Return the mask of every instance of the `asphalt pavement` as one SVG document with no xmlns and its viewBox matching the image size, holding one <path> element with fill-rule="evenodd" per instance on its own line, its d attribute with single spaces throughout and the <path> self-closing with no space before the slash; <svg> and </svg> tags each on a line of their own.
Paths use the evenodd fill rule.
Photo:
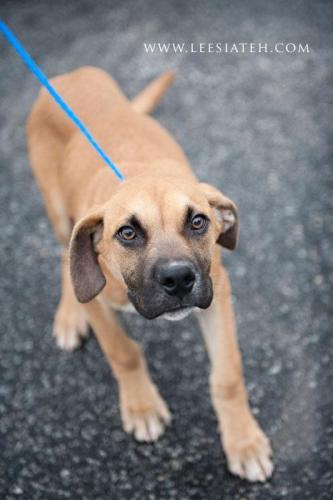
<svg viewBox="0 0 333 500">
<path fill-rule="evenodd" d="M 177 68 L 177 79 L 154 115 L 181 143 L 200 179 L 217 185 L 240 206 L 241 236 L 237 252 L 225 252 L 225 264 L 231 276 L 247 385 L 254 413 L 272 440 L 275 456 L 275 471 L 272 480 L 264 484 L 249 484 L 228 474 L 208 391 L 208 360 L 194 317 L 175 324 L 160 320 L 150 322 L 135 316 L 121 318 L 130 334 L 143 345 L 153 377 L 173 412 L 173 424 L 157 444 L 138 444 L 121 430 L 116 383 L 94 337 L 73 355 L 58 351 L 50 333 L 60 291 L 59 250 L 48 224 L 40 196 L 28 166 L 25 141 L 25 119 L 40 87 L 0 35 L 0 463 L 0 499 L 153 499 L 324 500 L 333 498 L 333 438 L 332 313 L 333 249 L 332 90 L 333 2 L 225 1 L 189 2 L 173 0 L 121 1 L 1 1 L 0 13 L 50 77 L 84 65 L 95 65 L 110 71 L 130 97 L 164 69 Z M 144 42 L 225 42 L 308 43 L 310 53 L 145 53 Z"/>
</svg>

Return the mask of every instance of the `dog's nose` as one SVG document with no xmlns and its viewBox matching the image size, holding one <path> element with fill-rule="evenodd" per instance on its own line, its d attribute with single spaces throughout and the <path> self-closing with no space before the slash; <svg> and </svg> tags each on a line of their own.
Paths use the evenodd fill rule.
<svg viewBox="0 0 333 500">
<path fill-rule="evenodd" d="M 178 262 L 172 261 L 174 262 L 167 262 L 159 265 L 156 273 L 158 281 L 163 288 L 168 294 L 182 298 L 192 290 L 195 280 L 195 271 L 194 267 L 191 263 L 182 261 Z"/>
</svg>

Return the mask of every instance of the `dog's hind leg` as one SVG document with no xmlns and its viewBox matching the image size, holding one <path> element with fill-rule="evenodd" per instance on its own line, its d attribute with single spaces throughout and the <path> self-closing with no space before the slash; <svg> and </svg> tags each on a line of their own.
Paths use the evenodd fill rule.
<svg viewBox="0 0 333 500">
<path fill-rule="evenodd" d="M 58 347 L 66 351 L 72 351 L 80 346 L 82 338 L 87 337 L 89 331 L 87 317 L 84 309 L 75 296 L 69 270 L 69 259 L 68 250 L 63 250 L 61 270 L 62 278 L 62 288 L 61 297 L 54 320 L 53 329 L 53 334 L 56 339 Z"/>
<path fill-rule="evenodd" d="M 57 345 L 64 350 L 71 351 L 79 347 L 83 338 L 87 337 L 89 331 L 89 327 L 86 314 L 84 308 L 77 300 L 73 288 L 69 268 L 69 251 L 64 248 L 62 258 L 62 292 L 61 297 L 54 320 L 53 333 L 56 339 Z"/>
<path fill-rule="evenodd" d="M 76 299 L 72 286 L 69 270 L 68 248 L 72 227 L 61 192 L 59 180 L 59 168 L 61 163 L 64 146 L 63 142 L 59 136 L 49 125 L 46 118 L 41 95 L 34 107 L 27 124 L 28 146 L 31 165 L 35 178 L 38 184 L 44 201 L 48 216 L 53 228 L 55 236 L 63 247 L 62 264 L 62 292 L 61 297 L 54 320 L 53 334 L 56 338 L 57 343 L 60 348 L 71 351 L 79 346 L 82 338 L 88 334 L 88 325 L 84 309 Z"/>
<path fill-rule="evenodd" d="M 67 246 L 69 242 L 71 231 L 71 224 L 61 192 L 59 177 L 59 169 L 61 164 L 64 145 L 61 139 L 43 117 L 41 108 L 38 99 L 29 118 L 27 125 L 27 137 L 29 157 L 32 170 L 41 192 L 49 219 L 53 227 L 54 233 L 59 242 L 63 245 Z"/>
</svg>

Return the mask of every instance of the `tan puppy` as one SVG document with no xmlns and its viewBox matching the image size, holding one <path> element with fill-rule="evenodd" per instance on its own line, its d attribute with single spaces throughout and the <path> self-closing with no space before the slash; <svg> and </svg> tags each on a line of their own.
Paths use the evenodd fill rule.
<svg viewBox="0 0 333 500">
<path fill-rule="evenodd" d="M 220 261 L 220 245 L 232 249 L 236 246 L 238 235 L 238 218 L 235 204 L 212 186 L 198 182 L 182 150 L 166 130 L 145 113 L 151 111 L 173 79 L 173 73 L 163 74 L 130 102 L 107 73 L 96 68 L 83 68 L 69 74 L 54 78 L 52 83 L 85 123 L 100 144 L 124 174 L 125 182 L 121 183 L 99 157 L 81 134 L 54 103 L 45 91 L 41 91 L 29 117 L 27 129 L 31 165 L 45 201 L 46 208 L 57 238 L 63 246 L 62 273 L 62 295 L 54 321 L 54 334 L 60 347 L 67 350 L 75 349 L 87 333 L 88 325 L 92 327 L 119 383 L 121 413 L 124 429 L 141 441 L 154 441 L 162 434 L 171 417 L 168 409 L 151 380 L 140 347 L 125 334 L 117 321 L 114 310 L 133 308 L 145 317 L 150 319 L 163 315 L 169 319 L 179 319 L 196 310 L 211 360 L 210 388 L 230 471 L 251 481 L 263 481 L 272 474 L 271 452 L 269 442 L 251 414 L 244 385 L 228 276 Z"/>
</svg>

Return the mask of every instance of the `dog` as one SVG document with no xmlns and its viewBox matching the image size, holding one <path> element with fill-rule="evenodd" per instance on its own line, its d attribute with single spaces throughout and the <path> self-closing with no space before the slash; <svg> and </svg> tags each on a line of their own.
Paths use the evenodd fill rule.
<svg viewBox="0 0 333 500">
<path fill-rule="evenodd" d="M 180 320 L 193 311 L 197 315 L 211 362 L 210 389 L 229 469 L 234 474 L 250 481 L 264 481 L 272 475 L 271 445 L 251 413 L 242 373 L 242 363 L 237 341 L 229 278 L 220 261 L 221 246 L 233 250 L 237 244 L 239 229 L 238 211 L 234 202 L 213 186 L 197 180 L 182 149 L 165 129 L 149 115 L 174 79 L 173 71 L 164 73 L 152 82 L 130 102 L 115 82 L 103 69 L 85 67 L 51 79 L 53 85 L 79 116 L 125 176 L 125 182 L 121 182 L 110 171 L 82 135 L 51 99 L 45 90 L 41 90 L 27 120 L 27 141 L 31 165 L 56 237 L 62 246 L 62 294 L 55 317 L 53 333 L 60 348 L 70 351 L 76 348 L 92 328 L 119 384 L 120 405 L 123 428 L 139 441 L 155 441 L 162 435 L 171 418 L 168 408 L 151 379 L 140 346 L 126 335 L 116 319 L 116 311 L 133 309 L 146 318 L 164 317 L 170 320 Z"/>
</svg>

